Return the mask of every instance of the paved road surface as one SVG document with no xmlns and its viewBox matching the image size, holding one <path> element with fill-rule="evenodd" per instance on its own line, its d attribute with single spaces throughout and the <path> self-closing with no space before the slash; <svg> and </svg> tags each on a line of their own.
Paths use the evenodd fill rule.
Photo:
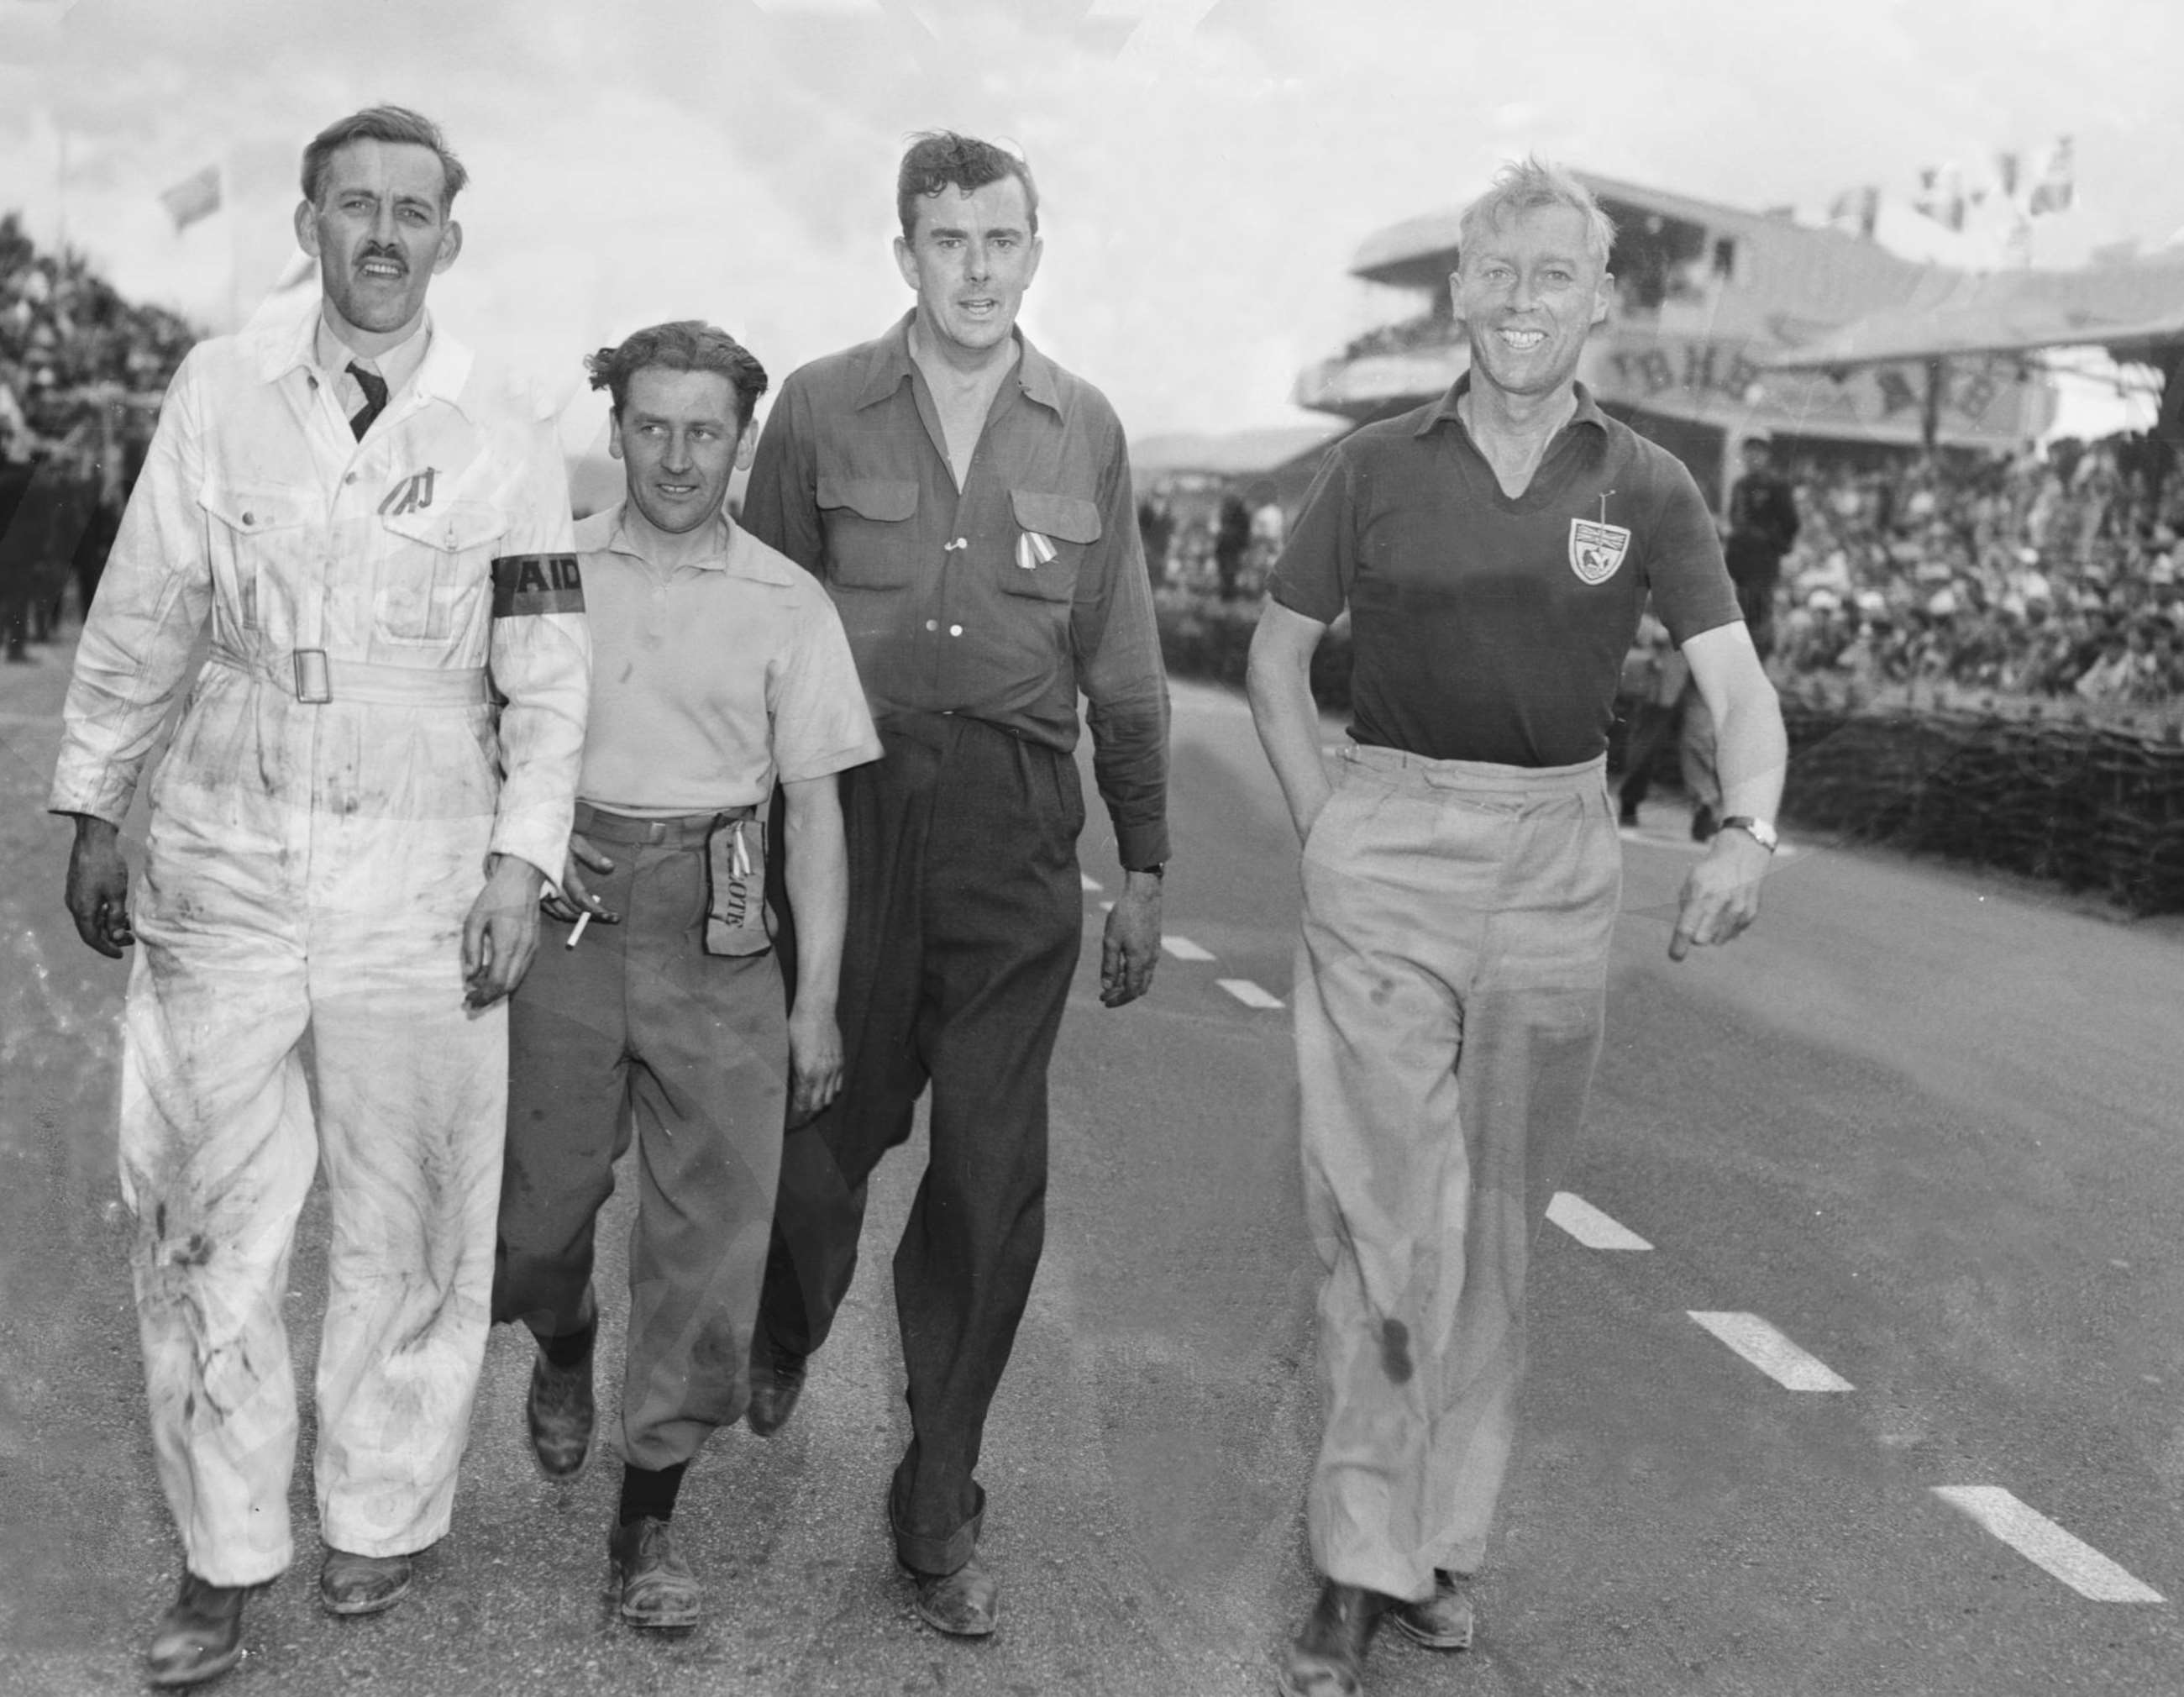
<svg viewBox="0 0 2184 1697">
<path fill-rule="evenodd" d="M 1672 968 L 1664 953 L 1674 888 L 1691 855 L 1667 807 L 1630 845 L 1607 1050 L 1568 1220 L 1591 1240 L 1618 1227 L 1650 1248 L 1599 1248 L 1551 1226 L 1538 1268 L 1526 1430 L 1470 1653 L 1437 1658 L 1393 1638 L 1376 1649 L 1370 1689 L 1389 1694 L 2184 1692 L 2184 935 L 1983 878 L 1807 843 L 1777 871 L 1763 927 L 1734 948 Z M 308 1487 L 298 1484 L 299 1566 L 254 1610 L 236 1693 L 1162 1694 L 1267 1692 L 1272 1650 L 1311 1599 L 1298 1504 L 1317 1422 L 1308 1355 L 1313 1266 L 1299 1225 L 1286 1013 L 1249 1002 L 1288 996 L 1295 888 L 1287 830 L 1240 701 L 1179 685 L 1169 928 L 1179 942 L 1148 1003 L 1111 1013 L 1095 1000 L 1099 890 L 1086 891 L 1088 950 L 1054 1071 L 1055 1151 L 1048 1255 L 988 1439 L 989 1554 L 1006 1579 L 1002 1635 L 983 1646 L 941 1641 L 913 1620 L 881 1525 L 883 1481 L 905 1432 L 886 1264 L 915 1171 L 900 1155 L 881 1169 L 858 1288 L 793 1424 L 772 1442 L 722 1433 L 694 1470 L 677 1523 L 713 1599 L 709 1623 L 680 1642 L 639 1638 L 616 1625 L 603 1582 L 613 1467 L 560 1490 L 532 1471 L 520 1430 L 527 1346 L 505 1328 L 493 1336 L 453 1536 L 427 1560 L 416 1595 L 390 1617 L 338 1623 L 317 1610 Z M 119 969 L 81 947 L 57 904 L 66 835 L 39 814 L 66 653 L 0 679 L 0 1693 L 125 1692 L 178 1561 L 148 1463 L 112 1150 Z M 300 1360 L 315 1347 L 326 1219 L 306 1216 L 292 1302 Z M 628 1217 L 617 1203 L 604 1227 L 602 1276 L 614 1288 Z M 1699 1313 L 1790 1380 L 1836 1387 L 1793 1390 L 1690 1316 Z M 2036 1540 L 2042 1567 L 1973 1513 Z M 1087 874 L 1116 881 L 1095 828 Z"/>
</svg>

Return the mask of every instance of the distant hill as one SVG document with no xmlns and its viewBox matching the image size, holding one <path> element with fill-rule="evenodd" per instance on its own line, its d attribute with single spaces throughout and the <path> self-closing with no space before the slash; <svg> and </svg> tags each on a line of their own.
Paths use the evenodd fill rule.
<svg viewBox="0 0 2184 1697">
<path fill-rule="evenodd" d="M 1238 476 L 1264 472 L 1350 428 L 1341 421 L 1329 419 L 1327 422 L 1219 433 L 1180 433 L 1150 436 L 1131 443 L 1132 470 L 1136 476 L 1194 472 Z"/>
</svg>

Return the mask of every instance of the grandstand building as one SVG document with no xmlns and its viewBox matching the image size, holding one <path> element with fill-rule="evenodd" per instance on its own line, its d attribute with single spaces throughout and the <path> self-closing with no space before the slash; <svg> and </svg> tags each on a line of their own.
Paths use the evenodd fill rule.
<svg viewBox="0 0 2184 1697">
<path fill-rule="evenodd" d="M 1579 172 L 1618 228 L 1609 267 L 1616 280 L 1616 305 L 1589 343 L 1580 374 L 1605 410 L 1679 454 L 1710 494 L 1720 493 L 1730 444 L 1758 428 L 1793 450 L 1917 449 L 1930 434 L 1940 445 L 2009 449 L 2042 434 L 2054 415 L 2053 387 L 2018 354 L 1954 357 L 1934 372 L 1921 360 L 1813 371 L 1774 369 L 1775 361 L 1875 314 L 1913 312 L 1950 297 L 1962 274 L 1898 257 L 1869 239 Z M 1369 236 L 1350 267 L 1353 276 L 1401 297 L 1412 310 L 1357 338 L 1340 354 L 1306 369 L 1293 392 L 1298 405 L 1361 423 L 1404 410 L 1444 392 L 1468 363 L 1446 285 L 1458 254 L 1457 211 L 1412 218 Z"/>
</svg>

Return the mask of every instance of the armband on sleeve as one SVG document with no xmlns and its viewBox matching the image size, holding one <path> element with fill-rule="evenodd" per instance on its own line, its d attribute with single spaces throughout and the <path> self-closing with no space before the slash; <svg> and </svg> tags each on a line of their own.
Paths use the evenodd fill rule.
<svg viewBox="0 0 2184 1697">
<path fill-rule="evenodd" d="M 584 611 L 584 606 L 578 558 L 573 554 L 532 554 L 498 557 L 492 561 L 493 617 L 498 618 Z"/>
</svg>

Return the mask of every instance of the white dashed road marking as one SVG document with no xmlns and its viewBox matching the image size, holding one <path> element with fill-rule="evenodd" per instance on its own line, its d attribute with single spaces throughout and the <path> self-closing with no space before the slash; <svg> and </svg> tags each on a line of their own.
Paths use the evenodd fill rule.
<svg viewBox="0 0 2184 1697">
<path fill-rule="evenodd" d="M 1210 962 L 1216 958 L 1213 954 L 1186 937 L 1171 935 L 1162 936 L 1162 946 L 1166 952 L 1177 959 L 1195 962 Z"/>
<path fill-rule="evenodd" d="M 1083 891 L 1089 893 L 1098 893 L 1104 888 L 1100 882 L 1089 875 L 1080 871 L 1080 882 Z"/>
<path fill-rule="evenodd" d="M 1955 1486 L 1935 1488 L 1935 1493 L 1967 1514 L 1988 1532 L 2053 1577 L 2093 1601 L 2162 1603 L 2162 1595 L 2006 1490 L 1999 1487 Z"/>
<path fill-rule="evenodd" d="M 1279 1009 L 1284 1005 L 1281 1000 L 1251 980 L 1240 979 L 1223 978 L 1217 980 L 1218 985 L 1246 1007 L 1264 1009 Z"/>
<path fill-rule="evenodd" d="M 1690 1318 L 1744 1359 L 1787 1388 L 1797 1391 L 1848 1392 L 1855 1387 L 1761 1318 L 1750 1313 L 1687 1311 Z"/>
<path fill-rule="evenodd" d="M 1588 1248 L 1607 1251 L 1650 1251 L 1653 1245 L 1571 1192 L 1556 1192 L 1546 1210 L 1546 1218 Z"/>
</svg>

